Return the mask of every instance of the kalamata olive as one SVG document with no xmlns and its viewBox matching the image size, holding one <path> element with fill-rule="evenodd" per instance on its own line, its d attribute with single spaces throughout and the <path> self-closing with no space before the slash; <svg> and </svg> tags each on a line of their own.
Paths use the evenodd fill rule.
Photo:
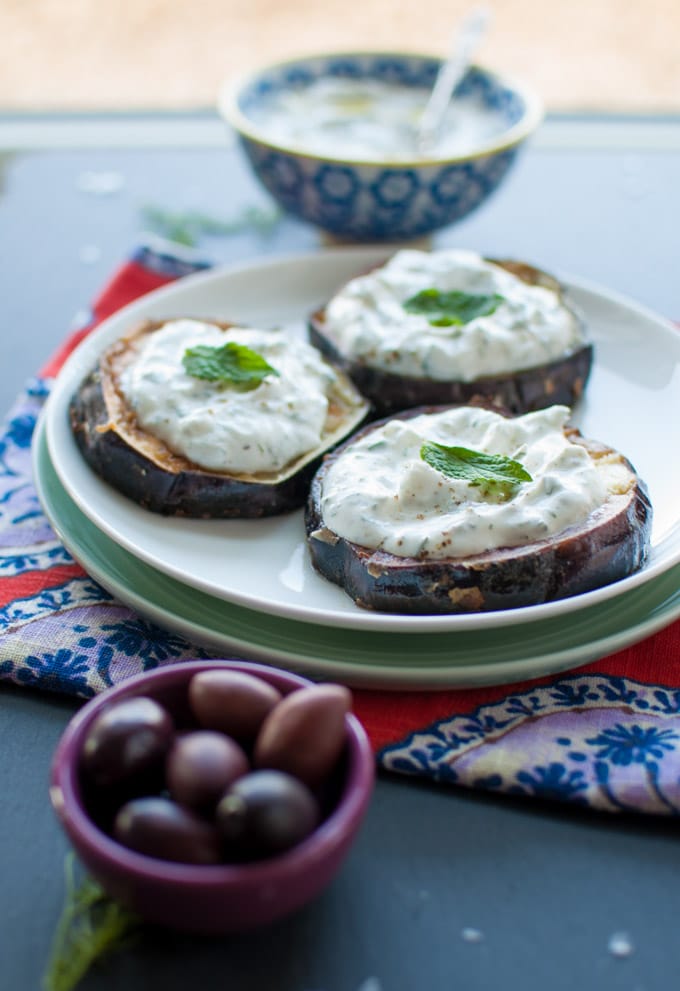
<svg viewBox="0 0 680 991">
<path fill-rule="evenodd" d="M 140 853 L 163 860 L 196 864 L 217 864 L 221 858 L 221 845 L 219 835 L 214 825 L 202 819 L 192 811 L 166 798 L 159 796 L 148 796 L 131 800 L 120 809 L 114 821 L 113 832 L 116 839 L 124 845 Z"/>
<path fill-rule="evenodd" d="M 225 842 L 226 854 L 232 853 L 235 858 L 265 856 L 283 852 L 298 843 L 313 831 L 320 818 L 319 808 L 314 796 L 306 785 L 290 775 L 276 770 L 253 771 L 237 780 L 219 802 L 216 812 L 217 825 Z"/>
<path fill-rule="evenodd" d="M 295 691 L 285 697 L 270 713 L 264 722 L 255 742 L 253 764 L 260 768 L 275 768 L 290 773 L 313 787 L 331 772 L 343 749 L 346 737 L 345 716 L 351 707 L 351 694 L 344 686 L 327 684 L 310 686 Z"/>
<path fill-rule="evenodd" d="M 81 756 L 81 765 L 85 773 L 97 786 L 108 787 L 146 776 L 161 766 L 173 739 L 174 727 L 172 717 L 159 703 L 148 697 L 141 696 L 123 700 L 104 710 L 93 723 L 85 740 Z"/>
<path fill-rule="evenodd" d="M 218 730 L 238 739 L 253 740 L 264 719 L 270 711 L 281 699 L 281 693 L 272 685 L 262 679 L 244 672 L 221 670 L 204 670 L 193 676 L 189 685 L 189 699 L 192 710 L 198 722 L 205 728 Z"/>
<path fill-rule="evenodd" d="M 249 762 L 242 748 L 231 738 L 221 733 L 208 730 L 198 730 L 177 737 L 167 756 L 166 763 L 166 781 L 170 794 L 175 801 L 199 809 L 214 807 L 220 797 L 237 778 L 249 771 Z"/>
</svg>

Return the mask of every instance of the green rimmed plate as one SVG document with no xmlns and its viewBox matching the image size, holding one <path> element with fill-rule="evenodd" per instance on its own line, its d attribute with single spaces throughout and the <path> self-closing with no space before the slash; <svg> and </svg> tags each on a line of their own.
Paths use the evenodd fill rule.
<svg viewBox="0 0 680 991">
<path fill-rule="evenodd" d="M 425 633 L 466 633 L 572 615 L 574 623 L 581 610 L 620 596 L 680 564 L 680 460 L 668 455 L 676 449 L 680 411 L 680 334 L 669 322 L 610 292 L 571 278 L 564 280 L 570 301 L 584 316 L 597 354 L 588 390 L 574 411 L 574 422 L 587 437 L 605 443 L 627 455 L 646 482 L 654 508 L 650 554 L 643 568 L 619 581 L 582 594 L 522 608 L 484 612 L 431 615 L 389 613 L 359 608 L 342 588 L 322 578 L 314 569 L 306 547 L 302 511 L 256 520 L 200 520 L 149 513 L 102 480 L 83 459 L 70 427 L 69 408 L 71 397 L 105 349 L 143 319 L 162 319 L 182 314 L 219 317 L 256 326 L 285 326 L 289 334 L 305 336 L 305 317 L 319 307 L 344 281 L 386 259 L 390 249 L 368 247 L 336 249 L 303 255 L 254 260 L 193 275 L 141 297 L 106 320 L 77 347 L 56 378 L 46 409 L 46 432 L 49 454 L 65 492 L 100 531 L 145 563 L 188 586 L 241 607 L 285 619 L 363 632 L 402 633 L 419 638 Z"/>
<path fill-rule="evenodd" d="M 43 419 L 36 430 L 33 447 L 34 478 L 41 504 L 57 534 L 80 565 L 116 598 L 154 622 L 214 651 L 260 660 L 321 678 L 341 680 L 356 687 L 437 689 L 519 681 L 573 668 L 639 641 L 671 623 L 680 613 L 680 565 L 625 594 L 570 615 L 499 628 L 452 632 L 426 632 L 418 636 L 330 627 L 292 620 L 245 608 L 187 586 L 133 556 L 100 531 L 81 511 L 62 486 L 50 460 Z"/>
</svg>

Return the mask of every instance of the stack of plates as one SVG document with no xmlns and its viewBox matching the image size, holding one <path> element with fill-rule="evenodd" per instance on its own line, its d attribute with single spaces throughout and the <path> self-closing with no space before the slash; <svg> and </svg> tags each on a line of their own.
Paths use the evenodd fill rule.
<svg viewBox="0 0 680 991">
<path fill-rule="evenodd" d="M 528 608 L 464 616 L 388 615 L 361 610 L 338 588 L 314 573 L 305 549 L 302 512 L 258 521 L 202 521 L 168 518 L 145 512 L 95 476 L 81 458 L 68 426 L 68 402 L 103 350 L 140 320 L 188 316 L 226 319 L 265 326 L 290 326 L 292 333 L 303 333 L 305 316 L 321 305 L 343 281 L 383 260 L 385 249 L 345 249 L 198 274 L 144 297 L 114 316 L 83 342 L 66 364 L 56 382 L 36 436 L 34 454 L 36 484 L 45 511 L 67 548 L 89 573 L 120 600 L 156 622 L 220 653 L 264 660 L 319 677 L 384 688 L 442 688 L 516 681 L 575 667 L 638 641 L 667 625 L 680 613 L 680 334 L 671 324 L 628 301 L 575 279 L 564 279 L 570 301 L 584 313 L 595 345 L 596 361 L 586 397 L 576 412 L 575 421 L 586 435 L 605 442 L 628 456 L 647 483 L 654 507 L 652 552 L 644 570 L 618 583 L 577 597 Z"/>
</svg>

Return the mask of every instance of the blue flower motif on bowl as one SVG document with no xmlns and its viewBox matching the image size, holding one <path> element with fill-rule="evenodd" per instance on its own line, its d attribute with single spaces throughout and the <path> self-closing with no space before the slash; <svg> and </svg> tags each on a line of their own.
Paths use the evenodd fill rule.
<svg viewBox="0 0 680 991">
<path fill-rule="evenodd" d="M 345 166 L 322 165 L 314 175 L 312 180 L 322 200 L 327 199 L 334 203 L 348 205 L 353 204 L 359 191 L 359 182 L 353 170 Z"/>
<path fill-rule="evenodd" d="M 279 198 L 295 203 L 304 184 L 304 177 L 302 171 L 296 161 L 284 155 L 274 152 L 266 155 L 261 162 L 259 168 L 259 175 L 266 186 L 277 189 Z"/>
<path fill-rule="evenodd" d="M 386 82 L 410 85 L 409 70 L 409 65 L 402 60 L 391 57 L 376 58 L 373 68 L 373 76 Z"/>
<path fill-rule="evenodd" d="M 328 66 L 328 75 L 332 77 L 341 78 L 361 78 L 363 73 L 361 66 L 356 63 L 352 58 L 348 59 L 341 58 L 330 62 Z"/>
<path fill-rule="evenodd" d="M 416 173 L 413 169 L 393 169 L 382 171 L 376 180 L 371 184 L 370 189 L 378 205 L 388 208 L 406 210 L 420 188 L 420 183 Z"/>
<path fill-rule="evenodd" d="M 309 85 L 315 78 L 314 74 L 303 67 L 297 66 L 292 66 L 289 71 L 285 74 L 284 81 L 288 87 L 299 87 Z"/>
</svg>

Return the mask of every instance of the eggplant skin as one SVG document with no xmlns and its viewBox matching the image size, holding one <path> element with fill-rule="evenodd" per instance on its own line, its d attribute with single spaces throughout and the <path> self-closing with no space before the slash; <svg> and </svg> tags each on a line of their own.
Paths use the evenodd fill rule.
<svg viewBox="0 0 680 991">
<path fill-rule="evenodd" d="M 336 365 L 344 369 L 362 394 L 371 401 L 375 416 L 383 416 L 421 405 L 462 405 L 477 397 L 516 413 L 524 413 L 555 405 L 574 406 L 583 394 L 591 372 L 594 354 L 593 344 L 589 343 L 551 362 L 494 376 L 482 377 L 471 381 L 453 380 L 439 380 L 401 375 L 375 368 L 344 355 L 326 333 L 324 325 L 324 309 L 312 313 L 308 322 L 311 342 Z M 525 263 L 516 261 L 487 259 L 531 285 L 538 285 L 562 294 L 560 283 L 547 273 Z M 567 307 L 578 324 L 583 326 L 582 316 L 571 307 Z"/>
<path fill-rule="evenodd" d="M 174 454 L 135 425 L 134 418 L 113 385 L 111 366 L 125 345 L 120 341 L 102 359 L 81 384 L 72 398 L 69 407 L 70 426 L 77 445 L 86 462 L 104 480 L 144 509 L 164 515 L 211 519 L 220 518 L 258 518 L 282 514 L 302 507 L 308 495 L 310 483 L 325 451 L 349 434 L 366 419 L 368 404 L 357 394 L 353 394 L 354 405 L 346 411 L 347 425 L 342 437 L 334 436 L 323 449 L 270 480 L 259 480 L 257 476 L 245 477 L 205 470 Z M 139 329 L 138 334 L 151 332 L 161 324 L 149 321 Z M 149 450 L 154 452 L 154 458 L 147 456 Z"/>
<path fill-rule="evenodd" d="M 312 482 L 305 513 L 305 526 L 312 563 L 321 576 L 342 587 L 359 606 L 376 611 L 407 614 L 462 614 L 519 608 L 571 597 L 618 581 L 642 567 L 649 549 L 653 511 L 646 486 L 625 457 L 602 444 L 584 438 L 575 428 L 567 428 L 570 440 L 584 445 L 596 462 L 598 458 L 618 460 L 630 474 L 630 487 L 626 493 L 614 493 L 581 524 L 572 526 L 554 537 L 519 547 L 498 549 L 463 558 L 431 560 L 405 558 L 359 546 L 333 533 L 325 525 L 320 508 L 323 482 L 330 467 L 352 440 L 346 442 L 326 457 Z M 402 417 L 442 411 L 443 407 L 408 410 Z M 384 419 L 356 433 L 354 440 L 381 425 Z"/>
<path fill-rule="evenodd" d="M 470 381 L 446 381 L 400 376 L 344 359 L 313 320 L 310 327 L 310 339 L 330 360 L 343 366 L 361 393 L 371 401 L 375 415 L 380 416 L 431 403 L 446 405 L 463 405 L 479 397 L 516 413 L 532 412 L 551 405 L 574 406 L 583 394 L 593 363 L 593 344 L 587 344 L 560 360 L 501 376 L 481 378 Z"/>
</svg>

